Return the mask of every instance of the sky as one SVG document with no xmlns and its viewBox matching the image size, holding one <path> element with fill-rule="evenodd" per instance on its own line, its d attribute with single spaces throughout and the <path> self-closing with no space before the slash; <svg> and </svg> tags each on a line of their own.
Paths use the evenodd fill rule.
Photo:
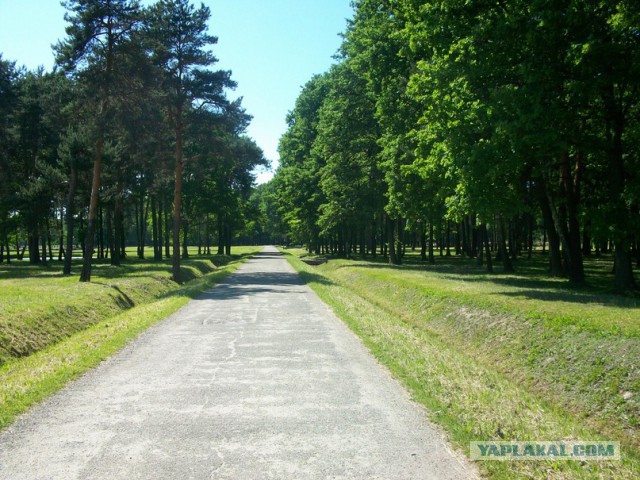
<svg viewBox="0 0 640 480">
<path fill-rule="evenodd" d="M 277 148 L 279 138 L 286 130 L 286 115 L 293 107 L 301 88 L 313 75 L 326 72 L 335 61 L 332 57 L 338 49 L 341 41 L 339 34 L 346 30 L 346 20 L 354 15 L 349 0 L 207 0 L 202 2 L 211 9 L 209 32 L 218 37 L 218 44 L 212 48 L 219 61 L 214 68 L 232 71 L 232 77 L 238 84 L 236 90 L 228 93 L 230 98 L 243 97 L 243 104 L 253 120 L 247 132 L 263 150 L 273 167 L 277 166 L 278 155 Z M 58 0 L 0 0 L 0 52 L 5 60 L 11 60 L 32 70 L 41 65 L 50 71 L 55 60 L 50 46 L 65 36 L 64 9 Z M 259 184 L 272 177 L 272 172 L 257 172 Z"/>
</svg>

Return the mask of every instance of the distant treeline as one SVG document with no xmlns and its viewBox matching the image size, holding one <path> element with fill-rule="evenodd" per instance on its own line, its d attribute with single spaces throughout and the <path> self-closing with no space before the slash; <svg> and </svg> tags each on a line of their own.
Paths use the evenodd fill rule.
<svg viewBox="0 0 640 480">
<path fill-rule="evenodd" d="M 294 241 L 303 242 L 316 252 L 386 254 L 393 263 L 400 262 L 405 244 L 420 240 L 424 258 L 433 260 L 433 245 L 480 258 L 490 270 L 497 256 L 507 272 L 513 270 L 512 260 L 543 241 L 548 249 L 550 275 L 568 277 L 575 285 L 585 282 L 584 256 L 613 251 L 615 286 L 621 290 L 636 290 L 632 266 L 640 263 L 640 2 L 617 0 L 605 2 L 573 1 L 410 1 L 355 0 L 355 16 L 345 32 L 338 63 L 328 73 L 313 77 L 304 87 L 288 119 L 289 129 L 280 142 L 281 165 L 273 181 L 263 189 L 264 203 L 273 205 L 269 222 L 273 231 Z"/>
<path fill-rule="evenodd" d="M 213 241 L 220 251 L 228 251 L 235 235 L 243 229 L 254 212 L 248 203 L 254 181 L 253 168 L 267 163 L 260 148 L 244 134 L 250 120 L 239 101 L 228 101 L 225 90 L 235 87 L 230 72 L 210 69 L 217 61 L 208 48 L 218 40 L 207 33 L 208 7 L 194 8 L 188 0 L 162 0 L 145 9 L 135 0 L 75 0 L 67 2 L 67 36 L 54 47 L 57 65 L 53 72 L 28 71 L 0 56 L 0 261 L 9 262 L 16 253 L 28 255 L 29 261 L 36 264 L 54 256 L 65 260 L 64 273 L 70 274 L 73 245 L 80 245 L 83 252 L 82 280 L 90 281 L 92 257 L 110 257 L 112 265 L 120 264 L 126 240 L 134 238 L 141 257 L 148 239 L 153 246 L 154 258 L 173 257 L 173 279 L 180 281 L 180 257 L 188 255 L 187 245 L 196 242 L 208 252 Z"/>
</svg>

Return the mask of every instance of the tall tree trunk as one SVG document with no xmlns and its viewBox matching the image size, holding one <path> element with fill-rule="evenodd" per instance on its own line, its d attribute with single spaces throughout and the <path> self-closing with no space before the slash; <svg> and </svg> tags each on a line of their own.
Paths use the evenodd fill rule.
<svg viewBox="0 0 640 480">
<path fill-rule="evenodd" d="M 85 240 L 85 248 L 83 258 L 83 263 L 80 276 L 80 282 L 88 282 L 91 280 L 92 260 L 94 248 L 96 229 L 96 215 L 99 198 L 101 171 L 101 166 L 103 157 L 104 145 L 104 141 L 101 137 L 96 143 L 95 149 L 90 202 L 89 207 Z M 106 108 L 106 103 L 102 105 Z M 99 132 L 103 132 L 102 127 Z"/>
<path fill-rule="evenodd" d="M 60 206 L 60 214 L 58 228 L 59 247 L 58 252 L 58 261 L 60 262 L 63 260 L 64 256 L 64 210 L 62 206 Z M 1 259 L 0 262 L 1 264 Z"/>
<path fill-rule="evenodd" d="M 434 249 L 434 224 L 432 219 L 429 223 L 429 228 L 428 251 L 428 260 L 431 265 L 435 264 Z"/>
<path fill-rule="evenodd" d="M 504 219 L 502 217 L 498 217 L 498 238 L 500 251 L 501 255 L 501 259 L 503 263 L 503 268 L 505 273 L 513 273 L 515 270 L 511 262 L 511 260 L 507 250 L 506 239 L 506 232 Z"/>
<path fill-rule="evenodd" d="M 582 250 L 583 256 L 587 257 L 591 255 L 591 248 L 592 250 L 591 244 L 592 244 L 590 232 L 591 223 L 588 218 L 585 222 L 583 229 L 582 244 Z"/>
<path fill-rule="evenodd" d="M 152 238 L 154 257 L 154 261 L 157 261 L 161 260 L 161 248 L 159 242 L 158 216 L 157 205 L 157 199 L 155 195 L 151 200 L 152 229 Z"/>
<path fill-rule="evenodd" d="M 377 223 L 374 218 L 370 226 L 370 244 L 371 254 L 373 258 L 376 258 L 377 254 L 377 244 L 376 239 Z"/>
<path fill-rule="evenodd" d="M 486 259 L 486 269 L 487 273 L 493 273 L 493 266 L 492 255 L 490 245 L 488 231 L 485 223 L 481 226 L 482 232 L 482 236 L 484 244 Z"/>
<path fill-rule="evenodd" d="M 637 290 L 637 284 L 634 277 L 632 263 L 632 257 L 629 245 L 623 240 L 615 241 L 614 257 L 615 288 L 620 291 Z"/>
<path fill-rule="evenodd" d="M 122 251 L 123 244 L 122 239 L 124 227 L 123 187 L 122 182 L 120 177 L 122 172 L 119 169 L 116 184 L 116 189 L 114 201 L 114 225 L 113 250 L 111 260 L 111 265 L 117 266 L 121 265 Z"/>
<path fill-rule="evenodd" d="M 173 241 L 172 264 L 172 277 L 175 282 L 181 283 L 181 277 L 180 264 L 181 266 L 180 247 L 181 213 L 183 174 L 183 128 L 182 109 L 178 109 L 176 117 L 176 136 L 175 159 L 175 175 L 173 209 Z"/>
<path fill-rule="evenodd" d="M 632 266 L 631 247 L 633 240 L 633 231 L 630 227 L 630 212 L 625 201 L 625 173 L 622 138 L 625 127 L 625 114 L 617 103 L 613 86 L 611 86 L 607 102 L 607 110 L 609 122 L 609 133 L 611 145 L 609 155 L 609 186 L 610 200 L 612 204 L 612 221 L 614 229 L 615 288 L 620 291 L 633 291 L 639 289 L 633 274 Z"/>
<path fill-rule="evenodd" d="M 406 244 L 404 239 L 405 231 L 405 223 L 403 218 L 399 216 L 397 220 L 397 238 L 396 255 L 398 258 L 398 262 L 401 263 L 402 259 L 405 255 L 406 251 Z"/>
<path fill-rule="evenodd" d="M 73 235 L 74 227 L 73 216 L 75 208 L 75 193 L 77 182 L 77 170 L 73 167 L 71 167 L 69 179 L 69 184 L 66 202 L 66 246 L 63 270 L 63 275 L 71 275 L 71 269 L 73 249 Z"/>
<path fill-rule="evenodd" d="M 161 195 L 159 198 L 159 231 L 160 251 L 162 252 L 164 247 L 164 257 L 169 259 L 169 228 L 165 204 L 165 198 Z"/>
<path fill-rule="evenodd" d="M 477 244 L 478 242 L 477 237 L 476 220 L 476 216 L 471 214 L 467 216 L 469 237 L 469 256 L 474 258 L 477 253 Z"/>
<path fill-rule="evenodd" d="M 27 224 L 27 239 L 29 254 L 29 264 L 37 264 L 41 263 L 41 260 L 39 246 L 39 240 L 38 223 L 36 218 L 34 214 L 30 213 L 28 217 Z"/>
<path fill-rule="evenodd" d="M 141 219 L 141 215 L 140 210 L 141 206 L 134 197 L 134 214 L 135 222 L 136 244 L 136 253 L 139 257 L 140 251 L 140 240 L 141 224 L 140 226 Z"/>
<path fill-rule="evenodd" d="M 137 250 L 137 255 L 139 259 L 144 259 L 145 257 L 146 236 L 147 232 L 147 225 L 150 199 L 148 195 L 145 197 L 144 193 L 141 193 L 140 198 L 140 211 L 139 230 Z"/>
<path fill-rule="evenodd" d="M 182 223 L 183 235 L 182 254 L 182 258 L 185 259 L 189 258 L 188 247 L 189 222 L 189 221 L 185 219 Z"/>
<path fill-rule="evenodd" d="M 114 235 L 114 231 L 113 212 L 111 207 L 107 208 L 106 218 L 107 240 L 107 250 L 109 257 L 111 259 L 111 263 L 113 266 L 113 260 L 115 253 Z"/>
<path fill-rule="evenodd" d="M 9 242 L 8 234 L 5 232 L 4 238 L 4 242 L 6 246 L 6 260 L 7 264 L 10 264 L 11 262 L 11 250 Z"/>
<path fill-rule="evenodd" d="M 52 261 L 53 261 L 52 239 L 52 238 L 50 229 L 48 229 L 47 234 L 47 243 L 49 254 L 49 260 Z"/>
<path fill-rule="evenodd" d="M 223 219 L 222 219 L 221 215 L 218 215 L 218 245 L 217 254 L 223 256 L 224 252 L 225 232 Z"/>
<path fill-rule="evenodd" d="M 387 245 L 386 220 L 386 216 L 383 211 L 380 215 L 380 220 L 379 224 L 380 232 L 379 239 L 380 237 L 380 251 L 382 256 L 386 259 L 388 255 Z"/>
<path fill-rule="evenodd" d="M 477 227 L 478 235 L 478 253 L 476 259 L 476 265 L 480 267 L 484 266 L 484 243 L 485 239 L 484 232 L 484 225 L 479 226 L 481 227 Z"/>
<path fill-rule="evenodd" d="M 581 182 L 582 173 L 584 168 L 583 155 L 582 151 L 576 154 L 576 160 L 573 177 L 570 172 L 568 169 L 563 175 L 566 182 L 567 209 L 568 217 L 567 222 L 569 238 L 568 240 L 571 257 L 571 262 L 569 274 L 569 280 L 575 284 L 583 284 L 585 280 L 582 250 L 581 245 L 581 236 L 579 218 L 579 209 Z M 569 168 L 569 160 L 563 163 L 565 169 Z"/>
<path fill-rule="evenodd" d="M 41 260 L 46 263 L 47 257 L 47 232 L 43 230 L 41 238 L 42 254 Z"/>
<path fill-rule="evenodd" d="M 454 236 L 455 255 L 461 255 L 463 251 L 462 244 L 462 234 L 461 236 L 462 227 L 460 222 L 456 222 L 456 230 Z"/>
<path fill-rule="evenodd" d="M 346 258 L 350 259 L 351 257 L 351 233 L 349 229 L 347 228 L 343 228 L 344 232 L 343 234 L 344 246 L 344 251 Z"/>
<path fill-rule="evenodd" d="M 164 209 L 164 241 L 165 255 L 166 259 L 171 258 L 171 251 L 170 242 L 171 234 L 170 236 L 171 228 L 171 221 L 170 214 L 168 209 L 165 204 Z"/>
<path fill-rule="evenodd" d="M 420 251 L 421 259 L 424 263 L 427 259 L 427 247 L 428 249 L 427 242 L 427 226 L 425 225 L 421 227 L 420 234 L 421 253 Z"/>
<path fill-rule="evenodd" d="M 228 222 L 225 229 L 225 254 L 228 256 L 232 255 L 231 254 L 232 233 L 232 229 L 231 226 Z"/>
<path fill-rule="evenodd" d="M 467 256 L 469 251 L 468 242 L 466 217 L 459 223 L 460 227 L 460 232 L 462 247 L 461 246 L 462 253 L 466 256 Z"/>
<path fill-rule="evenodd" d="M 391 264 L 396 265 L 400 264 L 396 251 L 396 246 L 395 229 L 396 221 L 387 216 L 386 218 L 387 234 L 387 240 L 389 255 L 389 260 Z"/>
<path fill-rule="evenodd" d="M 565 277 L 565 272 L 562 263 L 562 258 L 560 250 L 560 237 L 556 228 L 556 223 L 551 208 L 548 197 L 545 192 L 540 192 L 539 199 L 544 226 L 547 235 L 549 246 L 549 272 L 552 277 Z M 541 188 L 546 188 L 545 186 L 541 186 Z"/>
<path fill-rule="evenodd" d="M 85 239 L 86 241 L 86 225 L 84 219 L 84 208 L 80 213 L 79 218 L 78 235 L 78 239 L 81 249 L 82 254 L 82 258 L 84 258 L 86 244 Z"/>
<path fill-rule="evenodd" d="M 532 257 L 534 246 L 534 239 L 535 219 L 533 215 L 529 213 L 528 217 L 527 234 L 527 241 L 528 259 L 531 259 Z"/>
<path fill-rule="evenodd" d="M 210 225 L 209 218 L 205 218 L 205 251 L 206 255 L 210 255 L 211 254 L 210 249 L 210 236 L 209 227 Z"/>
</svg>

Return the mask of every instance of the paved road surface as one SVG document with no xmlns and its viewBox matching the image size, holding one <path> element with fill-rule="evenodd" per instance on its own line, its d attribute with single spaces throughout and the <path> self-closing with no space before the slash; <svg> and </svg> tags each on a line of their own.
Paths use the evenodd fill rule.
<svg viewBox="0 0 640 480">
<path fill-rule="evenodd" d="M 475 476 L 467 463 L 451 453 L 438 432 L 425 419 L 425 415 L 352 334 L 304 284 L 274 248 L 267 248 L 225 281 L 142 335 L 123 351 L 24 416 L 0 436 L 0 479 L 177 479 L 466 479 Z"/>
</svg>

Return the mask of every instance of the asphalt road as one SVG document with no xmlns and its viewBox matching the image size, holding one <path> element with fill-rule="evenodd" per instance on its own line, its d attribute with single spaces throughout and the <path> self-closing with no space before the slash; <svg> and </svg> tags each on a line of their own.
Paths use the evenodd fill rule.
<svg viewBox="0 0 640 480">
<path fill-rule="evenodd" d="M 223 282 L 139 337 L 125 349 L 24 416 L 0 435 L 0 479 L 179 479 L 474 479 L 473 467 L 450 450 L 439 431 L 427 421 L 424 411 L 411 401 L 400 385 L 374 360 L 358 340 L 310 290 L 274 248 L 268 248 Z"/>
</svg>

